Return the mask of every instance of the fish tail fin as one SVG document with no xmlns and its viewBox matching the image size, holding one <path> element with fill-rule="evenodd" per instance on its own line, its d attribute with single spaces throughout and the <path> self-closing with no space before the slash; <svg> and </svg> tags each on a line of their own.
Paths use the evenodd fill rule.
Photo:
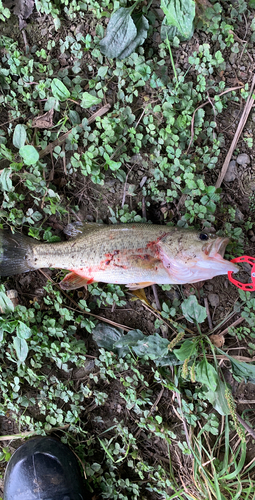
<svg viewBox="0 0 255 500">
<path fill-rule="evenodd" d="M 32 252 L 32 248 L 34 245 L 33 239 L 18 233 L 14 234 L 4 230 L 0 230 L 0 276 L 9 276 L 26 272 L 31 270 L 36 269 L 36 265 L 33 265 Z"/>
</svg>

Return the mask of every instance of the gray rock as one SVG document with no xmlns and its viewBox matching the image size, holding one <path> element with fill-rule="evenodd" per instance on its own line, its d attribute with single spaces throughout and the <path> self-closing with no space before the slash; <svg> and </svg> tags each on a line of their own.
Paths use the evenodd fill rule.
<svg viewBox="0 0 255 500">
<path fill-rule="evenodd" d="M 233 52 L 231 52 L 229 59 L 229 60 L 232 65 L 235 64 L 238 54 Z"/>
<path fill-rule="evenodd" d="M 213 293 L 210 293 L 208 296 L 208 298 L 209 302 L 212 307 L 216 307 L 219 306 L 220 300 L 218 295 Z"/>
<path fill-rule="evenodd" d="M 236 160 L 239 165 L 246 165 L 250 163 L 250 159 L 249 155 L 245 153 L 240 153 L 242 154 L 239 154 Z"/>
<path fill-rule="evenodd" d="M 240 222 L 238 221 L 243 221 L 244 217 L 244 215 L 237 207 L 235 214 L 235 221 Z"/>
<path fill-rule="evenodd" d="M 235 160 L 231 160 L 230 162 L 226 173 L 224 179 L 225 182 L 232 182 L 236 179 L 237 175 L 236 161 Z"/>
</svg>

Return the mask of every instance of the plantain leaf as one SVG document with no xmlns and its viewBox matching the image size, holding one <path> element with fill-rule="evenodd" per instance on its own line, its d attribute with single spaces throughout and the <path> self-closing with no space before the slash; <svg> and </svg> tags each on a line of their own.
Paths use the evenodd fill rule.
<svg viewBox="0 0 255 500">
<path fill-rule="evenodd" d="M 185 361 L 185 359 L 190 358 L 196 351 L 196 345 L 193 341 L 189 340 L 185 340 L 182 344 L 180 348 L 176 349 L 173 350 L 175 356 L 181 361 Z"/>
<path fill-rule="evenodd" d="M 166 16 L 166 20 L 165 24 L 176 27 L 179 33 L 180 34 L 176 33 L 176 36 L 181 36 L 186 40 L 191 38 L 193 34 L 193 21 L 195 17 L 195 0 L 161 0 L 161 8 Z"/>
<path fill-rule="evenodd" d="M 255 364 L 236 360 L 236 359 L 229 355 L 225 352 L 218 348 L 217 351 L 225 356 L 230 360 L 232 367 L 232 371 L 234 376 L 238 381 L 242 381 L 243 379 L 246 383 L 249 382 L 255 384 Z"/>
<path fill-rule="evenodd" d="M 218 379 L 218 383 L 215 391 L 211 389 L 207 392 L 204 392 L 204 395 L 209 401 L 215 409 L 220 415 L 226 415 L 230 414 L 230 412 L 226 399 L 225 395 L 226 385 L 221 379 Z"/>
<path fill-rule="evenodd" d="M 218 375 L 216 370 L 213 365 L 209 364 L 206 358 L 205 358 L 201 361 L 200 361 L 196 367 L 196 381 L 207 386 L 207 387 L 213 391 L 215 391 L 217 387 L 218 381 Z"/>
<path fill-rule="evenodd" d="M 115 342 L 119 340 L 123 335 L 123 331 L 119 329 L 112 326 L 108 325 L 105 323 L 98 323 L 92 332 L 93 339 L 97 344 L 99 347 L 103 347 L 105 349 L 109 351 L 117 351 L 114 347 Z"/>
<path fill-rule="evenodd" d="M 181 306 L 184 315 L 186 319 L 192 323 L 201 323 L 205 320 L 207 316 L 206 309 L 205 307 L 199 305 L 197 299 L 195 295 L 191 295 L 186 299 L 184 300 Z"/>
<path fill-rule="evenodd" d="M 70 93 L 66 86 L 62 83 L 62 81 L 56 78 L 55 77 L 52 81 L 51 86 L 53 96 L 60 101 L 65 101 L 70 97 Z"/>
<path fill-rule="evenodd" d="M 133 53 L 138 46 L 142 45 L 147 37 L 147 33 L 149 28 L 149 24 L 147 19 L 141 14 L 140 13 L 132 16 L 135 25 L 137 30 L 137 34 L 133 41 L 131 42 L 127 48 L 123 50 L 121 54 L 119 55 L 118 59 L 122 59 L 129 56 L 129 55 Z"/>
<path fill-rule="evenodd" d="M 14 307 L 13 303 L 10 298 L 9 298 L 5 292 L 4 284 L 3 286 L 2 284 L 0 287 L 0 306 L 1 312 L 6 314 L 14 311 Z"/>
<path fill-rule="evenodd" d="M 122 59 L 129 56 L 138 46 L 142 44 L 147 36 L 147 32 L 149 28 L 149 24 L 146 18 L 141 14 L 135 14 L 132 18 L 131 14 L 134 7 L 128 8 L 120 8 L 112 15 L 107 28 L 106 36 L 101 40 L 100 45 L 101 51 L 106 57 Z"/>
<path fill-rule="evenodd" d="M 17 124 L 15 127 L 13 135 L 13 145 L 18 149 L 25 145 L 26 140 L 27 136 L 26 132 L 26 128 L 25 126 L 21 124 Z"/>
<path fill-rule="evenodd" d="M 26 340 L 22 338 L 15 337 L 13 340 L 13 344 L 17 355 L 17 357 L 20 362 L 24 362 L 28 354 L 28 346 Z"/>
</svg>

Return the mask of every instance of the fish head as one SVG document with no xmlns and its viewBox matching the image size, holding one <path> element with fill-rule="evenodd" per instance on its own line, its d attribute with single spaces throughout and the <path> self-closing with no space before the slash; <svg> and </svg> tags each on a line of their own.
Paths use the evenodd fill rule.
<svg viewBox="0 0 255 500">
<path fill-rule="evenodd" d="M 207 280 L 219 275 L 227 274 L 229 271 L 238 272 L 239 268 L 237 265 L 224 259 L 224 255 L 226 247 L 229 241 L 228 237 L 220 237 L 207 232 L 201 232 L 179 229 L 167 234 L 158 244 L 160 256 L 163 264 L 174 283 L 184 284 Z"/>
</svg>

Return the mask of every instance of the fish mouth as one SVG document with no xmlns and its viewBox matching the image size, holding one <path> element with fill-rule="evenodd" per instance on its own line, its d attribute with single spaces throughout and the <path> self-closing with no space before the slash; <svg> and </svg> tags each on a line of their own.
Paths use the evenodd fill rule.
<svg viewBox="0 0 255 500">
<path fill-rule="evenodd" d="M 220 265 L 224 266 L 225 270 L 225 272 L 228 271 L 238 272 L 239 268 L 237 265 L 224 259 L 224 255 L 226 248 L 226 247 L 230 240 L 228 237 L 217 237 L 216 239 L 211 242 L 207 243 L 204 248 L 204 251 L 211 261 L 216 263 L 216 262 Z"/>
<path fill-rule="evenodd" d="M 218 256 L 222 258 L 224 257 L 225 250 L 228 243 L 229 243 L 230 239 L 227 237 L 221 238 L 223 237 L 217 237 L 216 239 L 212 241 L 205 245 L 204 250 L 208 257 L 216 257 Z"/>
</svg>

